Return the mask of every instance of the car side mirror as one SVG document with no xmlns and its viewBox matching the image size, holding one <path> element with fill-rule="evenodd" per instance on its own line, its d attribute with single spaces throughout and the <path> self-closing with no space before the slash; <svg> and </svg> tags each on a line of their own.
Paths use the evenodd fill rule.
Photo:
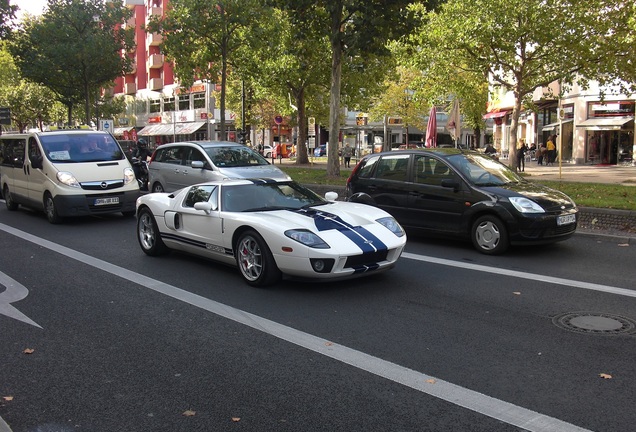
<svg viewBox="0 0 636 432">
<path fill-rule="evenodd" d="M 330 191 L 325 194 L 325 199 L 328 201 L 335 201 L 338 199 L 338 195 L 336 192 Z"/>
<path fill-rule="evenodd" d="M 192 161 L 191 163 L 191 167 L 195 169 L 203 169 L 205 165 L 204 162 L 200 161 Z"/>
<path fill-rule="evenodd" d="M 194 209 L 197 210 L 202 211 L 209 215 L 210 214 L 211 214 L 213 210 L 215 210 L 211 202 L 205 201 L 201 201 L 203 202 L 198 202 L 194 204 Z"/>
<path fill-rule="evenodd" d="M 460 189 L 460 182 L 454 179 L 443 179 L 441 183 L 441 186 L 447 188 L 452 188 L 457 193 Z"/>
</svg>

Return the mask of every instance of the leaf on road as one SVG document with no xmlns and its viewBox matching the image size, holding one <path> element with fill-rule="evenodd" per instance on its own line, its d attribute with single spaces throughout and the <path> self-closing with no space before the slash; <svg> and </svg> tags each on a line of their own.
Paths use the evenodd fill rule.
<svg viewBox="0 0 636 432">
<path fill-rule="evenodd" d="M 12 396 L 4 396 L 3 399 L 5 401 L 11 401 L 15 398 Z"/>
<path fill-rule="evenodd" d="M 513 292 L 514 295 L 521 295 L 521 292 L 520 292 L 516 291 L 518 292 Z"/>
<path fill-rule="evenodd" d="M 618 244 L 619 247 L 627 247 L 630 245 L 627 243 L 621 243 L 623 244 Z"/>
<path fill-rule="evenodd" d="M 27 348 L 22 352 L 25 354 L 32 354 L 35 350 L 31 348 Z"/>
<path fill-rule="evenodd" d="M 326 342 L 325 345 L 327 346 L 331 346 L 334 344 L 331 342 Z"/>
<path fill-rule="evenodd" d="M 434 379 L 428 379 L 424 382 L 431 384 L 435 384 L 436 382 L 436 380 Z"/>
<path fill-rule="evenodd" d="M 187 410 L 182 413 L 183 416 L 193 416 L 197 413 L 195 411 L 191 410 Z"/>
<path fill-rule="evenodd" d="M 238 422 L 242 419 L 241 418 L 237 417 L 232 417 L 232 422 Z"/>
<path fill-rule="evenodd" d="M 612 375 L 604 373 L 602 373 L 598 375 L 601 376 L 599 377 L 606 379 L 612 379 Z"/>
</svg>

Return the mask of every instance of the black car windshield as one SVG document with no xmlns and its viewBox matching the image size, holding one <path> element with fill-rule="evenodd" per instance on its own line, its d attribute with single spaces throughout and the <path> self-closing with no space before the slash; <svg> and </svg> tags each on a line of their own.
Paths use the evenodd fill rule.
<svg viewBox="0 0 636 432">
<path fill-rule="evenodd" d="M 242 167 L 260 165 L 268 165 L 269 163 L 262 155 L 248 147 L 242 146 L 227 146 L 223 147 L 212 147 L 205 150 L 216 167 Z"/>
<path fill-rule="evenodd" d="M 494 160 L 488 156 L 477 153 L 463 153 L 449 156 L 447 159 L 449 163 L 465 176 L 470 182 L 478 186 L 496 186 L 524 181 L 524 179 L 505 165 Z"/>
<path fill-rule="evenodd" d="M 121 160 L 125 158 L 123 151 L 117 142 L 112 136 L 108 134 L 87 132 L 88 133 L 50 134 L 52 135 L 41 134 L 39 138 L 42 144 L 46 157 L 53 162 L 60 163 L 97 162 Z"/>
<path fill-rule="evenodd" d="M 328 202 L 310 190 L 295 182 L 274 182 L 272 183 L 260 183 L 225 186 L 222 189 L 222 201 L 221 206 L 224 211 L 238 212 L 251 211 L 267 211 L 285 209 L 298 209 L 309 206 L 326 204 Z"/>
</svg>

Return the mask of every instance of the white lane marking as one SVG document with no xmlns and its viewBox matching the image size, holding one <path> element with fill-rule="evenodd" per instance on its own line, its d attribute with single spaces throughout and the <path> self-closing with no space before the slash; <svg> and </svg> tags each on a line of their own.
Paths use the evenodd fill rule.
<svg viewBox="0 0 636 432">
<path fill-rule="evenodd" d="M 17 302 L 27 297 L 29 292 L 27 288 L 4 273 L 0 272 L 0 285 L 4 286 L 5 290 L 0 293 L 0 314 L 4 315 L 28 324 L 41 328 L 41 327 L 27 316 L 10 304 L 16 302 Z"/>
<path fill-rule="evenodd" d="M 0 223 L 0 229 L 28 241 L 89 265 L 186 303 L 268 334 L 333 359 L 426 394 L 531 432 L 590 432 L 588 430 L 577 426 L 456 385 L 437 378 L 369 355 L 241 310 L 200 296 L 176 287 L 101 260 Z"/>
<path fill-rule="evenodd" d="M 605 285 L 579 281 L 564 278 L 554 277 L 533 273 L 491 267 L 483 265 L 467 263 L 462 261 L 456 261 L 409 253 L 404 252 L 401 257 L 413 260 L 477 271 L 490 273 L 543 282 L 597 291 L 631 297 L 636 297 L 636 290 L 632 290 Z"/>
</svg>

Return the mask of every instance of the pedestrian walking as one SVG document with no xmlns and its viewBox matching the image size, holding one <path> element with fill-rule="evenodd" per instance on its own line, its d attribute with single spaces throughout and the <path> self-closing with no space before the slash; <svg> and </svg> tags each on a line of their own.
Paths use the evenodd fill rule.
<svg viewBox="0 0 636 432">
<path fill-rule="evenodd" d="M 517 148 L 517 170 L 522 172 L 525 171 L 525 161 L 526 153 L 528 150 L 528 148 L 525 142 L 525 139 L 521 138 L 520 137 L 519 142 Z"/>
<path fill-rule="evenodd" d="M 352 155 L 352 149 L 348 143 L 344 146 L 343 152 L 344 164 L 346 168 L 350 168 L 350 162 Z"/>
<path fill-rule="evenodd" d="M 556 135 L 551 135 L 548 140 L 546 144 L 547 154 L 547 158 L 546 165 L 550 165 L 554 163 L 556 158 L 556 144 L 555 146 L 556 139 Z"/>
</svg>

